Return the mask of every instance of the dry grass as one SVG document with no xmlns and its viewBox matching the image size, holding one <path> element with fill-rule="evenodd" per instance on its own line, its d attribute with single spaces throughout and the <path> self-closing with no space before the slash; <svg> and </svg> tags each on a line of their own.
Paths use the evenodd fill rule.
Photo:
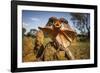
<svg viewBox="0 0 100 73">
<path fill-rule="evenodd" d="M 90 57 L 90 45 L 89 41 L 85 42 L 73 42 L 69 48 L 74 56 L 75 56 L 75 59 L 89 59 Z M 33 39 L 32 37 L 28 37 L 24 36 L 23 41 L 23 53 L 22 57 L 23 55 L 22 59 L 23 57 L 23 62 L 32 62 L 37 61 L 36 54 L 34 54 L 34 48 L 35 42 L 35 38 Z M 49 47 L 47 50 L 47 52 L 46 50 L 44 56 L 46 61 L 50 60 L 48 61 L 52 60 L 66 60 L 66 58 L 64 54 L 66 52 L 62 51 L 56 53 L 56 59 L 55 58 L 54 56 L 53 58 L 53 54 L 54 54 L 56 50 L 54 50 L 54 47 L 50 46 Z M 51 40 L 49 38 L 45 38 L 43 44 L 44 45 L 45 45 Z"/>
<path fill-rule="evenodd" d="M 85 41 L 87 42 L 76 42 L 75 44 L 75 42 L 71 44 L 71 46 L 69 48 L 72 52 L 75 57 L 75 59 L 89 59 L 90 57 L 90 45 L 89 41 Z"/>
<path fill-rule="evenodd" d="M 34 45 L 33 46 L 34 42 L 33 41 L 35 40 L 30 37 L 24 37 L 23 40 L 23 51 L 22 49 L 23 56 L 22 54 L 23 60 L 24 62 L 33 61 L 34 57 L 33 51 L 34 47 L 33 49 Z"/>
</svg>

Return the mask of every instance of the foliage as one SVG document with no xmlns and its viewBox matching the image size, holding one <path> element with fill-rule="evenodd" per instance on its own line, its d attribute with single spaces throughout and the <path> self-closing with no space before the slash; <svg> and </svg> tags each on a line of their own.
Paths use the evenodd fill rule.
<svg viewBox="0 0 100 73">
<path fill-rule="evenodd" d="M 36 35 L 37 30 L 35 29 L 30 29 L 30 30 L 27 34 L 27 36 L 30 36 L 34 38 Z"/>
<path fill-rule="evenodd" d="M 25 28 L 22 28 L 22 34 L 24 37 L 26 30 Z"/>
<path fill-rule="evenodd" d="M 74 25 L 81 33 L 82 34 L 87 34 L 89 38 L 90 30 L 90 15 L 87 13 L 70 13 L 71 17 L 72 16 L 71 20 L 73 21 Z"/>
</svg>

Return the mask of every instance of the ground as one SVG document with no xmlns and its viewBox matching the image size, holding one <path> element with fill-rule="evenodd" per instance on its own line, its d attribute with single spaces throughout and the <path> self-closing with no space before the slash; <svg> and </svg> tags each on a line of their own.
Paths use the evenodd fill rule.
<svg viewBox="0 0 100 73">
<path fill-rule="evenodd" d="M 83 41 L 85 42 L 79 41 L 74 41 L 76 42 L 72 42 L 71 46 L 67 47 L 70 49 L 76 60 L 79 59 L 89 59 L 90 57 L 90 42 L 88 41 Z M 29 37 L 24 36 L 23 39 L 23 52 L 22 56 L 23 62 L 30 62 L 39 61 L 41 60 L 37 60 L 36 55 L 34 52 L 34 48 L 35 44 L 34 46 L 35 42 L 35 38 Z M 50 60 L 66 60 L 65 56 L 64 55 L 64 51 L 61 51 L 56 54 L 57 59 L 56 59 L 51 56 L 52 54 L 55 50 L 54 51 L 53 47 L 49 47 L 49 49 L 47 49 L 45 56 L 45 57 L 47 61 Z M 43 45 L 45 46 L 50 40 L 50 38 L 45 38 L 44 41 Z"/>
</svg>

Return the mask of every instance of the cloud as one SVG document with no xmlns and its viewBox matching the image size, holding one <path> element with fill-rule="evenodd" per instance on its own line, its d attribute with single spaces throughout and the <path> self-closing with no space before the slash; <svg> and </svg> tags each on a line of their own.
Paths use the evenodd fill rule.
<svg viewBox="0 0 100 73">
<path fill-rule="evenodd" d="M 23 22 L 23 25 L 27 26 L 29 25 Z"/>
<path fill-rule="evenodd" d="M 31 18 L 31 20 L 35 21 L 39 21 L 39 19 L 37 18 Z"/>
<path fill-rule="evenodd" d="M 23 28 L 27 29 L 26 30 L 26 33 L 30 31 L 30 25 L 24 22 L 23 23 Z"/>
<path fill-rule="evenodd" d="M 28 24 L 23 22 L 23 26 L 26 27 L 30 24 Z"/>
</svg>

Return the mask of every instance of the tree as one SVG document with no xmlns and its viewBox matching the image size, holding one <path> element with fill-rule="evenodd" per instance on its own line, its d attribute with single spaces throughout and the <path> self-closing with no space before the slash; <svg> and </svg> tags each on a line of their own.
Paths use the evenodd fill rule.
<svg viewBox="0 0 100 73">
<path fill-rule="evenodd" d="M 30 29 L 30 30 L 27 34 L 27 36 L 35 37 L 37 30 L 35 29 Z"/>
<path fill-rule="evenodd" d="M 26 30 L 25 28 L 22 28 L 22 33 L 24 37 Z"/>
<path fill-rule="evenodd" d="M 72 16 L 71 20 L 72 20 L 74 25 L 81 33 L 82 34 L 86 35 L 86 33 L 89 38 L 90 34 L 90 15 L 87 13 L 70 13 L 71 17 Z"/>
</svg>

